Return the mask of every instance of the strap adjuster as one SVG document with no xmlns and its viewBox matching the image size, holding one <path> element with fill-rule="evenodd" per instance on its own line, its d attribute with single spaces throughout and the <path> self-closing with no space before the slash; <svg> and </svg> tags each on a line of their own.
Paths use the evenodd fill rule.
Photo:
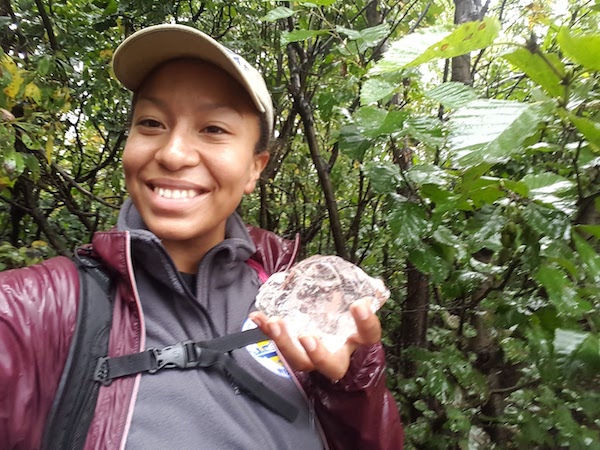
<svg viewBox="0 0 600 450">
<path fill-rule="evenodd" d="M 105 386 L 111 385 L 112 379 L 108 378 L 108 357 L 100 357 L 97 362 L 95 371 L 93 376 L 94 381 L 98 382 Z"/>
<path fill-rule="evenodd" d="M 157 371 L 162 369 L 175 368 L 185 369 L 197 367 L 200 363 L 199 359 L 202 349 L 196 345 L 192 340 L 178 342 L 172 346 L 168 346 L 161 349 L 151 348 L 147 350 L 153 354 L 153 367 L 147 372 L 153 374 Z"/>
</svg>

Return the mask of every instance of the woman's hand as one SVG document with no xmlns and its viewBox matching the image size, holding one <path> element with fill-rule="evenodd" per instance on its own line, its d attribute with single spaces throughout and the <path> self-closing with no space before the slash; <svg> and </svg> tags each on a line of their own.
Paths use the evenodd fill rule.
<svg viewBox="0 0 600 450">
<path fill-rule="evenodd" d="M 313 336 L 299 336 L 299 341 L 302 348 L 295 344 L 293 339 L 288 333 L 283 320 L 278 317 L 267 318 L 264 313 L 256 311 L 249 316 L 257 325 L 277 346 L 282 356 L 293 369 L 303 371 L 309 371 L 316 370 L 333 381 L 341 379 L 346 373 L 349 367 L 351 354 L 361 345 L 371 345 L 377 343 L 381 338 L 382 331 L 379 319 L 370 309 L 370 300 L 362 299 L 355 302 L 349 307 L 357 327 L 357 332 L 348 338 L 343 347 L 334 353 L 329 352 L 318 338 Z"/>
</svg>

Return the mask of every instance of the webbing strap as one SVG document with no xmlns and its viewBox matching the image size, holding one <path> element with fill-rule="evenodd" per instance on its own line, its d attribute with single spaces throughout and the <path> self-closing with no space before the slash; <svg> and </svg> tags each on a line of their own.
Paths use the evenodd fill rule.
<svg viewBox="0 0 600 450">
<path fill-rule="evenodd" d="M 228 335 L 208 341 L 182 341 L 162 349 L 151 348 L 143 352 L 111 358 L 105 357 L 99 359 L 94 376 L 94 380 L 106 385 L 110 384 L 113 379 L 145 372 L 153 374 L 160 370 L 173 368 L 180 369 L 205 368 L 219 366 L 230 376 L 240 389 L 251 395 L 258 401 L 271 410 L 280 415 L 290 422 L 294 421 L 298 414 L 298 409 L 277 393 L 267 387 L 240 366 L 227 352 L 263 340 L 269 339 L 259 328 Z"/>
</svg>

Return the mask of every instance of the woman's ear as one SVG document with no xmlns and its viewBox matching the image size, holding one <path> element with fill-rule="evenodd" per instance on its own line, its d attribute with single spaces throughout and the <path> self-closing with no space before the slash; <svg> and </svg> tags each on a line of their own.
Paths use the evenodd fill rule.
<svg viewBox="0 0 600 450">
<path fill-rule="evenodd" d="M 267 164 L 270 157 L 270 153 L 266 150 L 262 151 L 262 152 L 254 154 L 254 158 L 251 170 L 250 176 L 244 190 L 244 194 L 250 194 L 255 189 L 256 183 Z"/>
</svg>

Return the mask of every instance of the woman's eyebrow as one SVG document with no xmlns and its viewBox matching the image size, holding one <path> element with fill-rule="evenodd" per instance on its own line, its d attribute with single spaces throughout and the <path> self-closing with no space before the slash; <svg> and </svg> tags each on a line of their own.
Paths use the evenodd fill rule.
<svg viewBox="0 0 600 450">
<path fill-rule="evenodd" d="M 208 111 L 214 111 L 219 110 L 230 111 L 241 117 L 243 115 L 241 109 L 231 105 L 227 103 L 211 102 L 199 102 L 196 109 L 203 112 Z M 143 95 L 138 98 L 136 103 L 147 101 L 161 108 L 165 109 L 169 109 L 169 105 L 167 101 L 164 100 L 159 97 L 153 96 Z"/>
</svg>

